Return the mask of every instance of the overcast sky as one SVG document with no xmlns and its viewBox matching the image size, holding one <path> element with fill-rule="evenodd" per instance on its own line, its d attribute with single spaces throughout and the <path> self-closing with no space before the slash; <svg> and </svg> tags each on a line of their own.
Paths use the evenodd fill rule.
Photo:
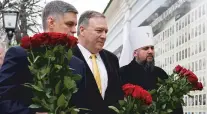
<svg viewBox="0 0 207 114">
<path fill-rule="evenodd" d="M 106 7 L 109 1 L 110 0 L 62 0 L 69 3 L 75 6 L 79 13 L 78 16 L 79 17 L 84 11 L 89 10 L 94 10 L 102 13 Z M 49 1 L 54 1 L 52 0 L 42 0 L 40 4 L 44 7 L 46 3 L 51 2 Z M 38 22 L 41 23 L 41 19 L 39 16 Z M 34 33 L 28 33 L 31 35 Z M 42 32 L 41 28 L 40 31 L 41 32 Z"/>
<path fill-rule="evenodd" d="M 79 12 L 79 15 L 85 11 L 88 10 L 94 10 L 99 12 L 103 12 L 107 5 L 109 1 L 110 0 L 62 0 L 69 3 L 75 6 Z M 46 2 L 46 3 L 51 1 L 53 0 L 45 0 Z"/>
</svg>

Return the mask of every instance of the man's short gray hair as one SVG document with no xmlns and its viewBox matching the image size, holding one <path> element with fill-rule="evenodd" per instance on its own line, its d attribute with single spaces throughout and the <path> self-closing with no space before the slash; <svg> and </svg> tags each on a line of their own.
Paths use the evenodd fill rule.
<svg viewBox="0 0 207 114">
<path fill-rule="evenodd" d="M 76 14 L 78 13 L 77 9 L 72 5 L 63 1 L 57 0 L 54 1 L 52 1 L 46 4 L 45 8 L 43 10 L 42 15 L 42 19 L 43 29 L 46 30 L 47 28 L 47 18 L 50 16 L 52 16 L 56 18 L 57 20 L 58 16 L 62 16 L 65 14 L 63 13 L 72 12 Z"/>
<path fill-rule="evenodd" d="M 78 22 L 78 26 L 77 35 L 81 34 L 80 33 L 79 27 L 82 26 L 87 26 L 89 23 L 89 19 L 91 18 L 98 17 L 105 18 L 104 14 L 103 14 L 99 12 L 90 10 L 91 11 L 86 11 L 82 14 L 81 15 Z"/>
</svg>

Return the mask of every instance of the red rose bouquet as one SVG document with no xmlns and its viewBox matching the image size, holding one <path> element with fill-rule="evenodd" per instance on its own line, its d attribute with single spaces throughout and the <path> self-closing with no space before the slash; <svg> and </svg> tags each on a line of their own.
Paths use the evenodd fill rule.
<svg viewBox="0 0 207 114">
<path fill-rule="evenodd" d="M 75 37 L 69 36 L 66 34 L 50 32 L 45 32 L 47 33 L 42 33 L 36 34 L 32 37 L 23 37 L 21 41 L 21 47 L 27 50 L 28 54 L 29 68 L 33 76 L 33 82 L 24 84 L 25 86 L 30 87 L 33 91 L 34 97 L 32 98 L 33 104 L 29 108 L 42 108 L 51 114 L 55 114 L 76 113 L 79 109 L 70 106 L 71 95 L 77 91 L 76 82 L 82 78 L 78 75 L 72 74 L 72 69 L 68 66 L 70 60 L 72 56 L 72 52 L 70 48 L 76 44 L 77 40 Z"/>
<path fill-rule="evenodd" d="M 196 75 L 191 71 L 184 68 L 179 65 L 177 65 L 174 69 L 172 74 L 165 80 L 160 80 L 159 78 L 158 89 L 156 90 L 152 90 L 151 93 L 153 97 L 153 102 L 149 109 L 147 111 L 148 114 L 168 114 L 174 110 L 175 109 L 176 109 L 179 104 L 183 104 L 184 103 L 183 99 L 183 95 L 187 95 L 190 91 L 201 90 L 203 89 L 203 86 L 201 82 L 198 82 L 198 79 Z"/>
<path fill-rule="evenodd" d="M 119 108 L 117 108 L 112 106 L 108 107 L 112 109 L 115 111 L 119 114 L 142 114 L 146 109 L 150 106 L 152 102 L 152 98 L 149 92 L 145 90 L 141 87 L 136 85 L 130 84 L 126 84 L 122 86 L 122 90 L 124 91 L 125 95 L 125 96 L 124 100 L 120 100 L 119 103 Z"/>
</svg>

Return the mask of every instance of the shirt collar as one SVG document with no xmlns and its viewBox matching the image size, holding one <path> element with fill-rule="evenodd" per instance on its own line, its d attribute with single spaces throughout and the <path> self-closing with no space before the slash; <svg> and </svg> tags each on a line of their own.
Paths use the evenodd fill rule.
<svg viewBox="0 0 207 114">
<path fill-rule="evenodd" d="M 87 58 L 87 60 L 91 58 L 89 57 L 93 54 L 91 52 L 87 50 L 87 49 L 80 44 L 79 43 L 77 44 L 83 55 L 86 60 Z M 99 53 L 97 53 L 96 56 L 99 61 L 101 58 Z"/>
</svg>

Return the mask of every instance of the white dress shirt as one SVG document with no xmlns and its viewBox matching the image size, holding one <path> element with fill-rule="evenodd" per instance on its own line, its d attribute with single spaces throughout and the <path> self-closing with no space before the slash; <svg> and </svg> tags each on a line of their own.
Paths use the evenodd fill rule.
<svg viewBox="0 0 207 114">
<path fill-rule="evenodd" d="M 101 83 L 102 93 L 101 91 L 102 95 L 103 100 L 104 98 L 106 89 L 108 85 L 108 76 L 105 65 L 104 64 L 99 53 L 97 55 L 96 53 L 96 58 L 97 56 L 96 60 L 98 67 L 100 75 Z M 93 72 L 92 61 L 90 57 L 92 54 L 85 48 L 80 44 L 78 44 L 78 46 L 81 52 L 84 57 L 84 58 L 86 61 L 89 67 L 93 74 Z"/>
</svg>

